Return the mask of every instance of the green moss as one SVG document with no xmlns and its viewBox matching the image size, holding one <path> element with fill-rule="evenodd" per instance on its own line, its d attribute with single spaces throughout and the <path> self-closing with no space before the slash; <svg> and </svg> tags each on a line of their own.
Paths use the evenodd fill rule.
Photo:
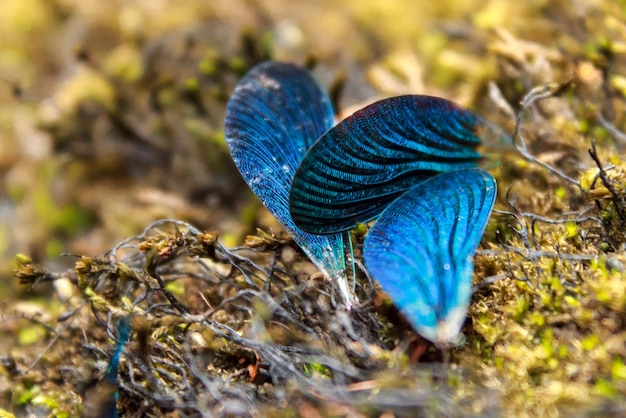
<svg viewBox="0 0 626 418">
<path fill-rule="evenodd" d="M 39 394 L 40 390 L 37 386 L 28 385 L 27 387 L 16 387 L 13 393 L 13 402 L 15 406 L 22 406 L 27 405 Z"/>
<path fill-rule="evenodd" d="M 626 366 L 623 358 L 615 358 L 611 366 L 611 378 L 618 383 L 626 382 Z"/>
<path fill-rule="evenodd" d="M 603 396 L 610 398 L 614 398 L 618 396 L 619 392 L 612 383 L 604 379 L 598 379 L 595 384 L 595 389 L 597 393 Z"/>
<path fill-rule="evenodd" d="M 576 222 L 568 222 L 565 224 L 567 237 L 570 238 L 578 236 L 578 226 Z"/>
<path fill-rule="evenodd" d="M 312 377 L 324 379 L 328 379 L 332 378 L 332 373 L 330 369 L 321 364 L 317 363 L 310 363 L 312 364 L 307 364 L 303 366 L 305 371 L 308 375 Z"/>
<path fill-rule="evenodd" d="M 136 46 L 129 44 L 123 44 L 116 48 L 107 58 L 103 65 L 105 71 L 112 76 L 129 83 L 133 83 L 140 80 L 144 73 L 143 62 L 140 51 L 138 50 Z"/>
<path fill-rule="evenodd" d="M 174 295 L 180 297 L 182 297 L 185 293 L 185 286 L 183 281 L 177 280 L 179 281 L 174 281 L 168 282 L 165 286 L 166 290 L 170 292 Z"/>
<path fill-rule="evenodd" d="M 18 341 L 20 345 L 25 346 L 34 344 L 41 340 L 45 335 L 46 333 L 43 327 L 39 325 L 30 325 L 32 326 L 22 327 L 18 334 Z"/>
<path fill-rule="evenodd" d="M 57 100 L 57 104 L 61 110 L 67 113 L 72 113 L 76 112 L 80 104 L 91 101 L 98 104 L 111 111 L 115 109 L 116 103 L 116 92 L 114 87 L 102 74 L 87 67 L 81 67 L 72 78 L 68 79 L 58 94 Z"/>
<path fill-rule="evenodd" d="M 34 397 L 31 401 L 32 405 L 42 406 L 46 407 L 48 410 L 53 411 L 57 410 L 60 406 L 58 401 L 49 396 L 38 395 Z M 59 415 L 55 414 L 55 416 L 62 417 L 68 415 L 64 414 Z"/>
<path fill-rule="evenodd" d="M 53 21 L 52 16 L 52 11 L 49 3 L 41 0 L 26 0 L 22 1 L 16 0 L 10 0 L 3 3 L 2 11 L 0 13 L 0 21 L 3 28 L 8 32 L 28 33 L 39 32 L 48 29 Z"/>
<path fill-rule="evenodd" d="M 198 70 L 203 74 L 207 76 L 213 76 L 218 74 L 219 68 L 218 60 L 219 52 L 212 48 L 207 48 L 204 52 L 201 60 L 198 65 Z"/>
<path fill-rule="evenodd" d="M 362 306 L 336 320 L 328 282 L 310 278 L 310 265 L 297 250 L 294 261 L 284 266 L 279 254 L 290 241 L 270 232 L 255 234 L 244 254 L 250 259 L 233 269 L 221 247 L 172 234 L 148 243 L 151 252 L 132 253 L 134 241 L 120 252 L 131 252 L 122 265 L 94 255 L 130 232 L 122 226 L 135 209 L 140 214 L 132 229 L 144 229 L 157 205 L 159 215 L 183 216 L 220 232 L 222 246 L 234 247 L 262 221 L 264 214 L 228 160 L 222 127 L 225 102 L 239 76 L 273 52 L 272 28 L 282 19 L 291 19 L 303 33 L 305 51 L 283 52 L 286 61 L 317 62 L 316 75 L 325 82 L 343 70 L 348 81 L 342 103 L 355 103 L 388 93 L 380 81 L 392 79 L 398 94 L 420 92 L 460 100 L 512 132 L 511 118 L 495 105 L 486 83 L 493 81 L 513 109 L 532 86 L 574 78 L 574 89 L 534 105 L 521 131 L 537 157 L 579 179 L 582 191 L 538 165 L 513 154 L 495 171 L 500 191 L 497 207 L 507 212 L 493 215 L 475 263 L 477 286 L 464 332 L 468 343 L 452 353 L 452 365 L 473 374 L 472 379 L 449 377 L 450 401 L 423 406 L 430 412 L 471 399 L 479 383 L 496 389 L 503 416 L 567 416 L 607 405 L 622 410 L 626 393 L 624 357 L 626 297 L 623 247 L 626 237 L 623 215 L 626 177 L 619 141 L 608 127 L 598 123 L 598 113 L 623 133 L 625 78 L 617 69 L 624 67 L 623 2 L 600 1 L 585 17 L 585 34 L 575 9 L 559 8 L 559 19 L 545 20 L 557 10 L 551 2 L 517 4 L 444 1 L 407 9 L 405 2 L 348 1 L 338 10 L 263 1 L 253 10 L 191 0 L 147 8 L 137 4 L 118 10 L 103 2 L 64 3 L 61 10 L 32 1 L 8 1 L 0 11 L 0 31 L 6 44 L 0 54 L 0 78 L 15 74 L 20 87 L 30 86 L 24 100 L 6 100 L 6 90 L 0 86 L 0 100 L 10 116 L 14 106 L 35 106 L 39 98 L 49 97 L 41 108 L 50 147 L 42 161 L 0 152 L 0 168 L 14 181 L 2 186 L 21 224 L 2 230 L 2 250 L 32 247 L 35 260 L 78 251 L 86 253 L 71 271 L 51 273 L 20 255 L 16 275 L 58 306 L 42 305 L 47 314 L 78 310 L 61 339 L 77 344 L 48 347 L 47 356 L 30 371 L 30 386 L 16 381 L 14 398 L 20 406 L 43 405 L 59 414 L 65 399 L 53 394 L 78 393 L 76 387 L 61 387 L 56 370 L 70 371 L 105 360 L 112 343 L 93 314 L 106 321 L 130 310 L 145 323 L 133 329 L 134 339 L 126 349 L 132 369 L 144 355 L 156 371 L 164 358 L 192 376 L 178 356 L 191 344 L 186 354 L 231 394 L 241 391 L 240 402 L 256 400 L 253 416 L 275 407 L 276 392 L 287 406 L 278 412 L 302 415 L 332 416 L 339 402 L 349 415 L 355 410 L 374 416 L 392 412 L 373 404 L 379 395 L 393 400 L 393 387 L 424 392 L 438 386 L 411 373 L 441 358 L 431 346 L 418 356 L 421 345 L 386 297 L 375 299 L 369 282 L 358 272 Z M 327 358 L 329 364 L 309 358 L 296 369 L 316 388 L 337 385 L 348 396 L 340 402 L 298 393 L 287 379 L 276 378 L 292 358 L 279 350 Z M 125 411 L 150 402 L 150 393 L 180 393 L 183 372 L 167 366 L 155 376 L 159 385 L 174 375 L 176 383 L 160 392 L 134 367 L 134 379 L 151 391 L 139 401 L 123 391 Z M 145 255 L 164 273 L 183 273 L 184 280 L 168 277 L 166 289 L 193 312 L 177 317 L 141 261 Z M 21 363 L 31 364 L 36 355 L 26 350 L 50 342 L 42 326 L 8 322 L 7 330 L 21 329 Z M 1 135 L 29 138 L 20 120 L 0 118 Z M 586 153 L 593 139 L 613 191 L 598 179 L 600 171 Z M 69 14 L 81 20 L 81 35 L 68 42 L 65 25 Z M 154 195 L 186 201 L 184 212 L 153 203 Z M 59 302 L 55 290 L 76 282 L 77 294 L 69 301 Z M 357 257 L 367 227 L 360 225 L 353 234 Z M 80 161 L 86 169 L 70 176 L 63 161 Z M 363 80 L 376 68 L 386 71 L 373 86 Z M 68 57 L 67 50 L 75 47 L 82 52 L 79 60 Z M 360 397 L 359 385 L 365 382 L 374 388 Z M 200 317 L 231 329 L 206 327 Z M 190 102 L 189 94 L 201 101 L 205 114 Z M 504 277 L 487 286 L 480 282 L 486 277 Z M 13 229 L 28 233 L 11 243 Z M 251 370 L 258 365 L 259 380 L 251 383 Z M 157 416 L 163 412 L 153 404 L 146 414 Z M 528 214 L 553 219 L 556 223 L 538 221 Z M 340 376 L 344 367 L 360 376 Z M 8 297 L 9 309 L 22 301 Z M 185 335 L 188 326 L 202 338 Z M 469 414 L 482 415 L 479 406 Z M 128 293 L 138 282 L 140 291 Z M 149 300 L 155 310 L 144 310 Z"/>
</svg>

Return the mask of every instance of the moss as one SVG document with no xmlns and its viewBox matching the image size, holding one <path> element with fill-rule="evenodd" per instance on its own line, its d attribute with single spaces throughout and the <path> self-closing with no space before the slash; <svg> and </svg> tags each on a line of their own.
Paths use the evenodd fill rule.
<svg viewBox="0 0 626 418">
<path fill-rule="evenodd" d="M 1 25 L 7 33 L 17 32 L 27 33 L 38 32 L 40 33 L 49 27 L 53 13 L 50 6 L 47 2 L 39 0 L 27 0 L 25 1 L 9 1 L 4 4 L 0 16 Z"/>
<path fill-rule="evenodd" d="M 139 81 L 144 74 L 143 62 L 140 51 L 138 50 L 136 46 L 129 44 L 123 44 L 118 47 L 108 55 L 103 65 L 104 70 L 113 77 L 118 78 L 125 81 L 125 82 L 132 83 Z"/>
<path fill-rule="evenodd" d="M 107 79 L 97 72 L 90 68 L 85 66 L 81 66 L 73 77 L 69 79 L 58 93 L 57 104 L 63 112 L 72 113 L 76 111 L 80 103 L 86 101 L 92 101 L 101 105 L 108 110 L 112 110 L 115 108 L 116 92 L 114 88 Z"/>
<path fill-rule="evenodd" d="M 0 30 L 7 45 L 0 54 L 0 78 L 24 91 L 22 99 L 16 101 L 0 81 L 0 100 L 9 116 L 15 107 L 38 107 L 48 149 L 35 159 L 26 151 L 30 136 L 13 116 L 0 119 L 0 131 L 15 151 L 0 155 L 0 170 L 9 180 L 0 186 L 0 211 L 9 205 L 16 221 L 2 225 L 2 255 L 29 250 L 33 257 L 18 256 L 15 275 L 32 289 L 31 297 L 10 288 L 5 312 L 31 312 L 22 299 L 35 299 L 38 311 L 66 318 L 47 329 L 48 318 L 25 314 L 3 321 L 3 336 L 18 334 L 29 344 L 9 352 L 22 374 L 10 375 L 13 405 L 75 416 L 58 405 L 80 404 L 78 393 L 93 380 L 101 378 L 114 345 L 116 318 L 133 312 L 132 339 L 122 355 L 120 412 L 136 411 L 141 404 L 151 416 L 165 413 L 164 398 L 184 410 L 193 399 L 205 410 L 257 415 L 412 414 L 496 416 L 602 415 L 626 409 L 624 313 L 626 309 L 623 143 L 625 100 L 624 75 L 624 2 L 602 1 L 570 8 L 557 1 L 519 4 L 445 1 L 407 9 L 405 2 L 351 2 L 326 8 L 278 1 L 238 7 L 192 0 L 147 7 L 135 5 L 120 8 L 94 1 L 52 3 L 9 1 L 0 12 Z M 352 104 L 381 95 L 417 92 L 448 97 L 466 104 L 512 132 L 511 112 L 533 86 L 573 79 L 574 87 L 560 96 L 535 103 L 526 111 L 521 132 L 536 159 L 565 172 L 579 187 L 548 168 L 516 155 L 504 156 L 496 171 L 500 196 L 475 263 L 477 287 L 463 332 L 468 343 L 451 353 L 451 367 L 437 367 L 442 354 L 418 339 L 394 307 L 357 268 L 357 288 L 362 305 L 349 314 L 335 311 L 330 283 L 312 277 L 313 267 L 252 197 L 227 158 L 222 126 L 224 107 L 236 80 L 254 64 L 276 52 L 285 60 L 316 63 L 315 76 L 326 85 L 341 70 L 347 80 L 340 103 Z M 279 47 L 276 23 L 286 18 L 303 34 L 300 46 L 292 50 Z M 162 224 L 142 235 L 143 228 L 160 216 L 183 218 L 221 235 Z M 50 261 L 60 252 L 83 254 L 69 270 Z M 366 225 L 353 232 L 357 260 Z M 72 299 L 59 298 L 64 283 L 75 286 Z M 106 256 L 115 241 L 140 233 Z M 250 235 L 241 249 L 234 250 L 261 223 L 266 230 Z M 68 29 L 67 22 L 78 22 L 79 35 Z M 587 152 L 595 141 L 595 160 Z M 189 312 L 182 315 L 173 300 Z"/>
</svg>

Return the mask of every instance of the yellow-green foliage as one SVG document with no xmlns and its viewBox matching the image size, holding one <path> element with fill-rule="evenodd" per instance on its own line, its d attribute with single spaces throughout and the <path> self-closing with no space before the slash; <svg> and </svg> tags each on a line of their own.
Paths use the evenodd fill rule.
<svg viewBox="0 0 626 418">
<path fill-rule="evenodd" d="M 620 319 L 626 310 L 626 281 L 622 272 L 607 267 L 604 256 L 587 261 L 566 260 L 568 254 L 581 254 L 566 244 L 560 247 L 561 257 L 554 252 L 554 246 L 548 240 L 548 245 L 539 249 L 553 254 L 549 257 L 532 256 L 509 253 L 498 260 L 510 273 L 510 277 L 480 293 L 471 308 L 472 332 L 476 332 L 478 339 L 470 338 L 467 351 L 461 354 L 461 363 L 469 362 L 466 367 L 476 367 L 484 373 L 484 378 L 492 380 L 489 384 L 503 386 L 513 415 L 520 416 L 528 414 L 543 416 L 551 414 L 555 409 L 590 411 L 602 404 L 604 396 L 623 394 L 624 382 L 614 371 L 626 354 L 623 342 L 626 337 L 626 332 Z M 612 258 L 612 263 L 624 263 L 624 258 Z"/>
</svg>

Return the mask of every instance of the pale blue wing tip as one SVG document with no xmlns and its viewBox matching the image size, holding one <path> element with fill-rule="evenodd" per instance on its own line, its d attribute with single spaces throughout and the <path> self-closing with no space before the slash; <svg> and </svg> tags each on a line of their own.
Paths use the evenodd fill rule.
<svg viewBox="0 0 626 418">
<path fill-rule="evenodd" d="M 406 312 L 406 310 L 401 310 L 407 319 L 419 334 L 436 345 L 441 346 L 454 346 L 458 344 L 460 333 L 467 316 L 468 305 L 456 307 L 450 310 L 446 316 L 437 320 L 434 312 L 430 315 L 416 315 Z"/>
</svg>

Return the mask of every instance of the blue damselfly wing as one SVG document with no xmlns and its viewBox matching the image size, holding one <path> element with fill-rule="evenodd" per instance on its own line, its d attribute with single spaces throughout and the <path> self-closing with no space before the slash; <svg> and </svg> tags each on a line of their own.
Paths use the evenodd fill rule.
<svg viewBox="0 0 626 418">
<path fill-rule="evenodd" d="M 338 285 L 345 304 L 350 308 L 353 298 L 347 281 L 343 238 L 341 234 L 319 236 L 302 231 L 293 221 L 289 211 L 289 192 L 294 174 L 302 159 L 312 144 L 333 125 L 333 109 L 329 98 L 307 71 L 292 64 L 277 62 L 266 62 L 252 69 L 237 85 L 228 103 L 225 121 L 225 135 L 230 152 L 236 165 L 247 184 L 321 271 Z"/>
<path fill-rule="evenodd" d="M 512 138 L 501 129 L 481 116 L 446 99 L 431 96 L 407 95 L 381 100 L 356 112 L 325 133 L 310 149 L 296 172 L 290 192 L 290 211 L 295 224 L 305 231 L 317 234 L 333 234 L 351 229 L 357 224 L 375 219 L 389 204 L 413 186 L 439 173 L 478 166 L 482 161 L 493 161 L 493 155 L 514 149 Z"/>
<path fill-rule="evenodd" d="M 437 175 L 415 186 L 387 207 L 370 230 L 364 242 L 363 255 L 366 268 L 417 331 L 425 338 L 439 345 L 454 344 L 466 317 L 472 291 L 473 257 L 489 218 L 496 197 L 496 182 L 488 172 L 480 169 L 464 169 Z"/>
</svg>

